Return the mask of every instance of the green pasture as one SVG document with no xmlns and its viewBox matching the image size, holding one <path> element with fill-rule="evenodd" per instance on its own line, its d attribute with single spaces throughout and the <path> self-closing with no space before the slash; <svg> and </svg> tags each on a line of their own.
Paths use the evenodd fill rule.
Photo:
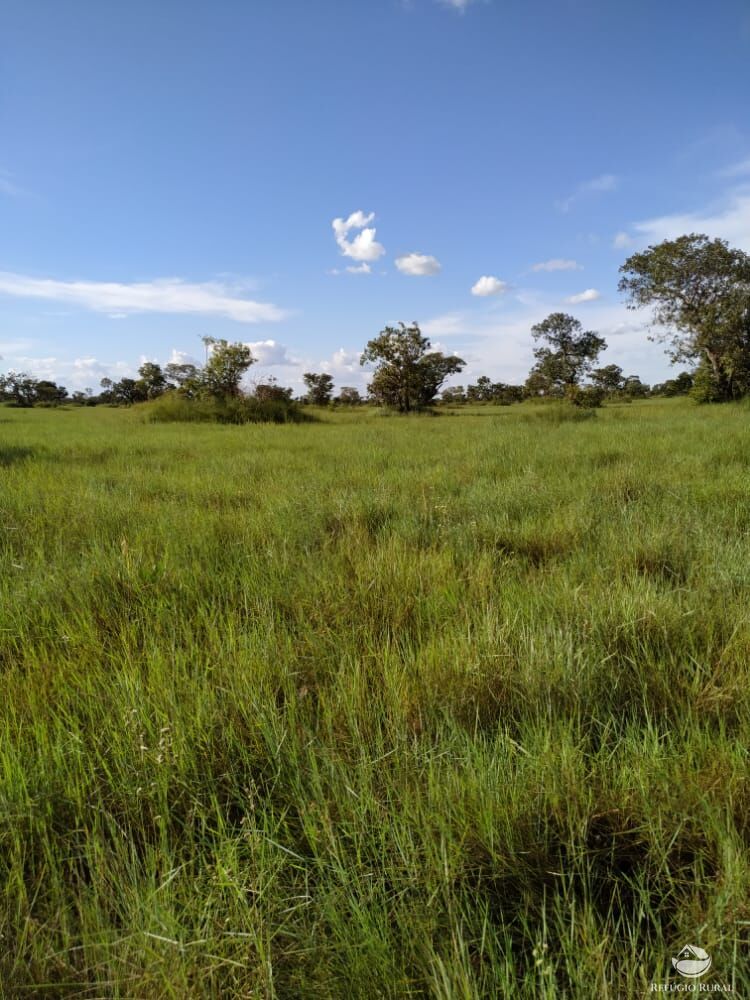
<svg viewBox="0 0 750 1000">
<path fill-rule="evenodd" d="M 750 408 L 737 404 L 700 408 L 683 399 L 607 406 L 596 414 L 530 403 L 411 417 L 385 416 L 369 409 L 321 413 L 314 424 L 228 426 L 148 422 L 143 408 L 0 409 L 0 995 L 7 997 L 203 998 L 629 998 L 674 975 L 670 958 L 689 942 L 709 950 L 714 964 L 702 982 L 733 985 L 736 996 L 750 996 Z"/>
</svg>

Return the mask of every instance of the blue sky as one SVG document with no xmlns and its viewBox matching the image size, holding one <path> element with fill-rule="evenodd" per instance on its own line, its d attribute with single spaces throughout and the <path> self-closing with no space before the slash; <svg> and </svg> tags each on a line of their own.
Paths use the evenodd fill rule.
<svg viewBox="0 0 750 1000">
<path fill-rule="evenodd" d="M 660 346 L 648 342 L 645 317 L 625 311 L 616 290 L 617 268 L 632 249 L 687 231 L 705 231 L 750 250 L 750 13 L 746 0 L 616 3 L 612 0 L 240 0 L 103 3 L 92 0 L 4 0 L 0 43 L 0 366 L 59 379 L 70 388 L 96 387 L 101 376 L 131 374 L 144 358 L 200 357 L 202 334 L 250 342 L 261 363 L 252 372 L 297 387 L 303 370 L 329 370 L 339 385 L 362 385 L 358 353 L 387 322 L 418 320 L 435 344 L 468 360 L 462 383 L 483 373 L 504 381 L 522 381 L 531 362 L 530 326 L 555 309 L 569 311 L 606 337 L 610 350 L 601 358 L 654 382 L 671 372 Z"/>
</svg>

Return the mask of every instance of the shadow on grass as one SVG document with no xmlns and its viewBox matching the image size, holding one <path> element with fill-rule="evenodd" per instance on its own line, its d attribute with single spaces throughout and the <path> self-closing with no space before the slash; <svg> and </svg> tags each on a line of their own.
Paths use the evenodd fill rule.
<svg viewBox="0 0 750 1000">
<path fill-rule="evenodd" d="M 12 445 L 0 446 L 0 467 L 7 467 L 21 461 L 23 461 L 34 456 L 35 450 L 29 447 Z"/>
</svg>

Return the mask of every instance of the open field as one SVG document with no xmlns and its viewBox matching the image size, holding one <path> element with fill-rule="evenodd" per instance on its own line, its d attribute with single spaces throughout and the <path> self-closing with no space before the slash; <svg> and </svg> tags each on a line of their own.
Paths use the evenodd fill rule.
<svg viewBox="0 0 750 1000">
<path fill-rule="evenodd" d="M 530 404 L 433 417 L 387 418 L 368 411 L 324 415 L 318 424 L 232 427 L 145 423 L 137 409 L 0 410 L 0 739 L 0 979 L 6 996 L 367 998 L 380 997 L 635 997 L 666 978 L 680 946 L 700 943 L 714 959 L 706 982 L 733 983 L 737 996 L 750 996 L 750 784 L 750 408 L 669 400 L 607 407 L 589 420 L 557 420 L 556 410 Z"/>
</svg>

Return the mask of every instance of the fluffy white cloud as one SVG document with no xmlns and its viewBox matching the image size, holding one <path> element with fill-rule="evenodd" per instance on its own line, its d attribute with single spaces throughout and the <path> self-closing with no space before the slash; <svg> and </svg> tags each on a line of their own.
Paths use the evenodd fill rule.
<svg viewBox="0 0 750 1000">
<path fill-rule="evenodd" d="M 554 258 L 549 260 L 537 263 L 532 266 L 532 271 L 537 272 L 550 272 L 576 270 L 582 269 L 582 265 L 572 259 Z"/>
<path fill-rule="evenodd" d="M 741 189 L 730 193 L 718 206 L 699 212 L 678 213 L 659 217 L 637 223 L 632 227 L 642 240 L 650 244 L 677 237 L 687 233 L 705 233 L 711 237 L 719 237 L 725 239 L 731 244 L 750 253 L 750 191 Z"/>
<path fill-rule="evenodd" d="M 619 182 L 618 176 L 611 174 L 603 174 L 579 185 L 573 193 L 566 198 L 556 203 L 559 210 L 563 212 L 568 212 L 573 206 L 577 202 L 593 194 L 604 193 L 613 191 L 617 189 Z"/>
<path fill-rule="evenodd" d="M 481 276 L 471 288 L 471 294 L 475 296 L 482 297 L 491 296 L 504 293 L 507 289 L 507 283 L 494 276 Z"/>
<path fill-rule="evenodd" d="M 250 348 L 254 357 L 259 365 L 266 366 L 279 365 L 283 366 L 292 365 L 296 363 L 294 359 L 289 354 L 285 346 L 272 339 L 262 340 L 264 341 L 249 342 L 245 345 Z"/>
<path fill-rule="evenodd" d="M 7 272 L 0 272 L 0 293 L 16 297 L 49 300 L 68 303 L 119 318 L 124 314 L 144 313 L 196 314 L 221 316 L 243 323 L 271 322 L 283 319 L 287 313 L 277 306 L 240 297 L 224 284 L 218 282 L 188 283 L 176 278 L 158 279 L 148 282 L 131 283 L 80 281 L 66 281 L 33 277 Z"/>
<path fill-rule="evenodd" d="M 436 274 L 441 270 L 441 266 L 438 260 L 433 256 L 413 252 L 409 254 L 396 258 L 395 264 L 399 271 L 410 276 L 428 276 Z"/>
<path fill-rule="evenodd" d="M 347 266 L 346 271 L 353 274 L 371 274 L 371 268 L 370 264 L 364 261 L 358 265 L 351 266 Z"/>
<path fill-rule="evenodd" d="M 614 249 L 623 249 L 632 245 L 633 241 L 627 232 L 623 231 L 619 231 L 614 237 L 612 245 Z"/>
<path fill-rule="evenodd" d="M 572 304 L 578 304 L 596 300 L 600 298 L 601 294 L 597 289 L 589 288 L 580 293 L 572 295 L 566 299 L 566 302 Z"/>
<path fill-rule="evenodd" d="M 374 220 L 374 213 L 366 214 L 359 210 L 350 214 L 347 219 L 335 218 L 332 223 L 336 241 L 342 255 L 358 261 L 369 262 L 376 260 L 385 253 L 385 249 L 376 239 L 376 229 L 368 224 Z M 351 241 L 348 237 L 352 230 L 359 230 Z"/>
<path fill-rule="evenodd" d="M 133 377 L 136 373 L 136 366 L 124 361 L 112 362 L 104 362 L 92 356 L 77 358 L 71 361 L 54 357 L 38 357 L 18 356 L 13 358 L 11 367 L 18 371 L 25 371 L 36 378 L 55 381 L 67 387 L 69 391 L 82 390 L 88 388 L 98 391 L 100 380 L 108 376 L 116 380 L 124 377 Z"/>
</svg>

